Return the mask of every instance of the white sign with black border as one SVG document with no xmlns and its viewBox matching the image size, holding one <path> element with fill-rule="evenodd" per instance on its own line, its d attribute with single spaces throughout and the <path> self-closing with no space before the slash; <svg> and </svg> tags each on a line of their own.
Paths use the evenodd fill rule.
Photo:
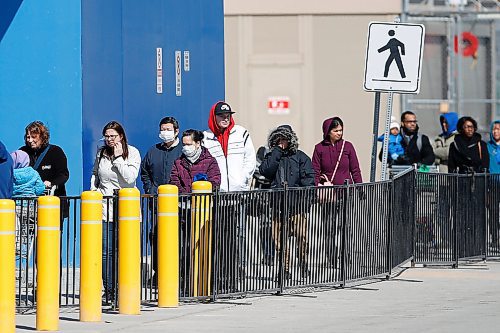
<svg viewBox="0 0 500 333">
<path fill-rule="evenodd" d="M 417 94 L 420 89 L 420 79 L 422 67 L 423 50 L 425 33 L 425 25 L 419 24 L 376 22 L 371 22 L 369 26 L 365 64 L 364 87 L 366 91 L 396 92 L 401 93 Z"/>
<path fill-rule="evenodd" d="M 175 86 L 176 96 L 181 96 L 182 94 L 182 64 L 181 51 L 175 51 L 175 74 L 176 82 Z"/>
</svg>

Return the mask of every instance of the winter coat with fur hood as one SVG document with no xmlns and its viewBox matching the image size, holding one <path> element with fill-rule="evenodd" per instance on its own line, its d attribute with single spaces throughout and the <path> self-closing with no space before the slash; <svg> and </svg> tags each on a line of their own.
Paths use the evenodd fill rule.
<svg viewBox="0 0 500 333">
<path fill-rule="evenodd" d="M 259 168 L 261 174 L 268 179 L 272 180 L 271 188 L 282 188 L 285 181 L 289 187 L 299 187 L 314 186 L 314 172 L 310 159 L 305 153 L 298 149 L 298 140 L 296 134 L 287 126 L 280 126 L 269 135 L 268 141 L 268 145 L 271 149 L 262 162 Z M 280 138 L 287 138 L 289 144 L 286 150 L 276 146 Z"/>
</svg>

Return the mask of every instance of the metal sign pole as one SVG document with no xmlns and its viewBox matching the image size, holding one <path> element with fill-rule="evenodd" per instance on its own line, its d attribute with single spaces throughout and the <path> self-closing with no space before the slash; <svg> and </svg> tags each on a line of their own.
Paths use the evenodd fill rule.
<svg viewBox="0 0 500 333">
<path fill-rule="evenodd" d="M 375 94 L 374 117 L 373 125 L 372 142 L 371 164 L 370 177 L 370 182 L 375 182 L 376 169 L 377 147 L 377 142 L 379 122 L 380 106 L 380 95 L 381 93 L 377 91 Z"/>
<path fill-rule="evenodd" d="M 383 148 L 382 163 L 381 180 L 383 181 L 387 179 L 387 167 L 388 151 L 389 135 L 390 127 L 392 112 L 393 92 L 389 92 L 388 96 L 387 107 L 387 114 L 386 118 L 384 135 Z"/>
</svg>

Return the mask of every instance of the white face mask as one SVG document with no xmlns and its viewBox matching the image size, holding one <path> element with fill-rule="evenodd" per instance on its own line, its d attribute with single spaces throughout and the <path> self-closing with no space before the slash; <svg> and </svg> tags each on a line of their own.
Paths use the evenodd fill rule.
<svg viewBox="0 0 500 333">
<path fill-rule="evenodd" d="M 175 131 L 173 130 L 167 130 L 163 131 L 160 131 L 159 136 L 159 137 L 163 142 L 167 143 L 172 141 L 175 140 Z"/>
<path fill-rule="evenodd" d="M 196 153 L 196 147 L 193 145 L 184 145 L 182 149 L 183 154 L 187 157 L 193 157 Z"/>
</svg>

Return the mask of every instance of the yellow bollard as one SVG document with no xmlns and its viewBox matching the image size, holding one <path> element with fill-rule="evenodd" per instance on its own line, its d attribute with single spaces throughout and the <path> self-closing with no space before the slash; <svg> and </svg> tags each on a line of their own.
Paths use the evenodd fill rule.
<svg viewBox="0 0 500 333">
<path fill-rule="evenodd" d="M 38 198 L 38 216 L 37 239 L 37 288 L 36 293 L 37 297 L 36 330 L 54 331 L 58 331 L 59 321 L 59 294 L 60 262 L 60 198 L 53 196 L 43 196 Z"/>
<path fill-rule="evenodd" d="M 15 201 L 1 198 L 0 203 L 0 289 L 0 332 L 11 333 L 15 332 Z"/>
<path fill-rule="evenodd" d="M 118 244 L 118 266 L 119 270 L 118 277 L 118 289 L 119 313 L 132 315 L 135 314 L 140 314 L 140 290 L 141 292 L 140 280 L 140 193 L 138 189 L 134 188 L 127 188 L 119 190 L 118 218 L 119 222 L 118 231 L 119 235 Z"/>
<path fill-rule="evenodd" d="M 194 196 L 192 197 L 191 210 L 192 208 L 191 234 L 192 264 L 193 262 L 192 273 L 193 279 L 192 283 L 193 297 L 210 295 L 211 271 L 211 250 L 212 246 L 211 235 L 211 213 L 212 209 L 211 204 L 211 197 L 208 195 Z M 192 194 L 208 194 L 212 193 L 212 184 L 207 181 L 197 181 L 192 184 Z"/>
<path fill-rule="evenodd" d="M 101 244 L 102 236 L 102 201 L 103 197 L 101 193 L 96 191 L 87 191 L 82 193 L 81 198 L 81 224 L 80 228 L 81 232 L 80 277 L 80 321 L 87 322 L 101 322 L 101 301 L 102 269 L 102 246 L 95 246 Z"/>
<path fill-rule="evenodd" d="M 158 307 L 177 307 L 179 302 L 179 229 L 178 206 L 178 188 L 173 185 L 161 185 L 158 189 L 158 262 Z"/>
</svg>

